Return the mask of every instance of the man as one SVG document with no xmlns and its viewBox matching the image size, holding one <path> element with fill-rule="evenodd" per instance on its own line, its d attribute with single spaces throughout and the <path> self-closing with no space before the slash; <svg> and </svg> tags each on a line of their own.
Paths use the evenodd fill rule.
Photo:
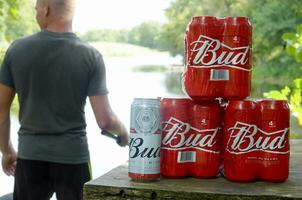
<svg viewBox="0 0 302 200">
<path fill-rule="evenodd" d="M 55 192 L 59 200 L 73 200 L 82 199 L 82 185 L 90 179 L 89 166 L 89 155 L 86 134 L 86 126 L 84 112 L 85 100 L 88 96 L 97 121 L 100 128 L 119 135 L 120 145 L 124 146 L 128 144 L 128 135 L 125 127 L 111 109 L 107 96 L 105 68 L 102 57 L 97 51 L 76 37 L 72 30 L 72 21 L 74 10 L 74 0 L 38 0 L 36 5 L 37 21 L 42 31 L 31 36 L 15 41 L 8 49 L 1 67 L 0 76 L 0 149 L 2 153 L 2 166 L 6 175 L 15 175 L 14 200 L 45 200 L 50 198 Z M 10 140 L 10 107 L 16 92 L 20 105 L 19 121 L 20 119 L 18 154 L 14 149 Z"/>
</svg>

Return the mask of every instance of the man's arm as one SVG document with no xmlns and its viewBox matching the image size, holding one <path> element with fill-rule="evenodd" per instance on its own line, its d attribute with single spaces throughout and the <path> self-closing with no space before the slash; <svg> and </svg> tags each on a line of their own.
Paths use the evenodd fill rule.
<svg viewBox="0 0 302 200">
<path fill-rule="evenodd" d="M 89 97 L 92 108 L 94 112 L 95 117 L 98 124 L 101 129 L 115 134 L 118 135 L 121 141 L 119 145 L 124 146 L 128 145 L 128 134 L 127 130 L 125 126 L 118 118 L 112 110 L 107 95 L 103 95 L 101 96 L 93 96 Z"/>
<path fill-rule="evenodd" d="M 4 172 L 8 175 L 14 175 L 15 167 L 17 156 L 17 155 L 12 145 L 10 138 L 10 107 L 15 95 L 15 90 L 2 84 L 0 84 L 0 148 L 2 155 L 2 167 Z"/>
</svg>

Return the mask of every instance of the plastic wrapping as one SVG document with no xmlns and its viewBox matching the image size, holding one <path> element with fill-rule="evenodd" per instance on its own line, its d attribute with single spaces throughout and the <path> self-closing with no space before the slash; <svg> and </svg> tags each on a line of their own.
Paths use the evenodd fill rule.
<svg viewBox="0 0 302 200">
<path fill-rule="evenodd" d="M 243 99 L 250 95 L 251 85 L 252 59 L 252 27 L 248 18 L 244 17 L 235 17 L 219 18 L 208 16 L 194 17 L 188 26 L 185 37 L 185 53 L 184 57 L 185 63 L 185 70 L 183 74 L 183 88 L 185 93 L 193 99 L 214 99 L 220 97 L 228 100 L 233 99 Z"/>
<path fill-rule="evenodd" d="M 222 127 L 222 111 L 217 101 L 194 102 L 189 99 L 175 99 L 163 98 L 161 101 L 161 107 L 163 132 L 161 154 L 161 172 L 163 176 L 171 178 L 183 178 L 188 176 L 192 176 L 198 178 L 206 178 L 215 177 L 218 175 L 221 162 L 222 134 L 221 125 Z"/>
</svg>

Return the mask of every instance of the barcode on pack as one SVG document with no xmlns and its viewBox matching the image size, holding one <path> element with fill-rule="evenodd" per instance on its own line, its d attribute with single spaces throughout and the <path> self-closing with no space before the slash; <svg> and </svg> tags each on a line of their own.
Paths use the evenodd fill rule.
<svg viewBox="0 0 302 200">
<path fill-rule="evenodd" d="M 196 152 L 193 152 L 187 151 L 185 152 L 178 152 L 178 156 L 177 161 L 179 163 L 194 162 L 196 162 Z"/>
<path fill-rule="evenodd" d="M 211 76 L 210 80 L 213 81 L 225 81 L 229 80 L 229 70 L 216 70 L 212 69 L 211 72 Z"/>
</svg>

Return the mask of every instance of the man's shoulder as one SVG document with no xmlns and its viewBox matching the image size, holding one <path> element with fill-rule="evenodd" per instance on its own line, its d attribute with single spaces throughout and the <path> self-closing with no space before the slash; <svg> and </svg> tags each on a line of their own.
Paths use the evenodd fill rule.
<svg viewBox="0 0 302 200">
<path fill-rule="evenodd" d="M 37 33 L 27 36 L 22 37 L 17 39 L 12 42 L 12 44 L 11 44 L 9 49 L 11 50 L 18 49 L 18 48 L 26 46 L 31 44 L 39 39 L 39 33 Z"/>
<path fill-rule="evenodd" d="M 89 53 L 95 56 L 95 55 L 100 56 L 102 56 L 99 50 L 97 49 L 93 46 L 87 42 L 82 40 L 83 39 L 79 39 L 78 42 L 78 47 L 79 47 L 85 50 Z"/>
</svg>

